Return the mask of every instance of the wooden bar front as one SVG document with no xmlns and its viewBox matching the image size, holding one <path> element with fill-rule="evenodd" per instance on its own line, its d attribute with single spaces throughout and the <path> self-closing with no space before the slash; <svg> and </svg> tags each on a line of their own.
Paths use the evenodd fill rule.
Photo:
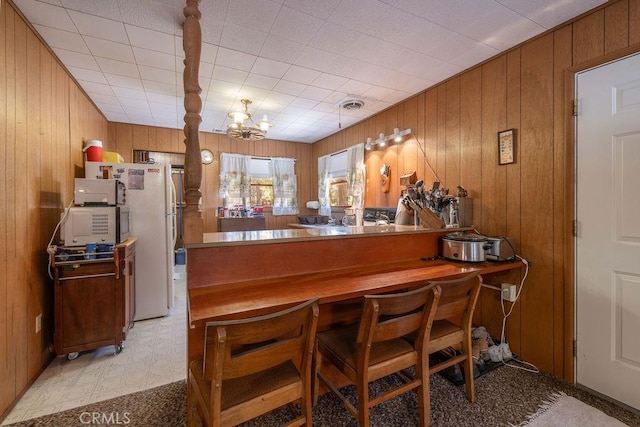
<svg viewBox="0 0 640 427">
<path fill-rule="evenodd" d="M 440 236 L 453 230 L 427 230 L 410 227 L 391 226 L 375 230 L 362 227 L 346 234 L 318 233 L 310 230 L 271 230 L 257 234 L 215 233 L 205 236 L 203 244 L 187 245 L 188 327 L 188 362 L 203 355 L 204 329 L 206 321 L 246 317 L 271 312 L 316 297 L 320 299 L 319 331 L 337 323 L 352 321 L 357 318 L 358 298 L 366 294 L 389 292 L 418 287 L 431 280 L 446 279 L 480 269 L 485 275 L 522 267 L 521 261 L 501 263 L 466 263 L 438 260 Z"/>
</svg>

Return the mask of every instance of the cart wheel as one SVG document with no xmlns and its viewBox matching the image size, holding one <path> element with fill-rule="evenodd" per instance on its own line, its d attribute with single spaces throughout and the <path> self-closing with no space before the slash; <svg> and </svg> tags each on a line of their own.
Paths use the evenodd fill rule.
<svg viewBox="0 0 640 427">
<path fill-rule="evenodd" d="M 74 360 L 79 357 L 79 352 L 73 352 L 68 354 L 67 353 L 67 358 L 69 361 Z"/>
<path fill-rule="evenodd" d="M 124 344 L 119 344 L 115 345 L 115 354 L 118 354 L 122 352 L 124 346 L 122 345 Z"/>
</svg>

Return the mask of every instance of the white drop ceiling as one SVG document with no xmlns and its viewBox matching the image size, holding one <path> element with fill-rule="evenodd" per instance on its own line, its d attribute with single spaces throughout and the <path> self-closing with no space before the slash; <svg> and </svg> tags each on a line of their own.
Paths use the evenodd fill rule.
<svg viewBox="0 0 640 427">
<path fill-rule="evenodd" d="M 606 0 L 202 0 L 200 4 L 203 42 L 199 75 L 203 105 L 200 130 L 206 132 L 225 131 L 228 123 L 227 112 L 241 108 L 240 100 L 245 97 L 252 101 L 249 111 L 257 122 L 266 113 L 274 126 L 266 136 L 271 139 L 311 143 L 364 119 L 511 47 L 602 4 Z M 182 46 L 183 0 L 12 0 L 19 8 L 109 121 L 182 129 L 184 116 L 182 79 L 184 54 Z M 364 107 L 355 111 L 338 108 L 347 98 L 364 100 Z"/>
</svg>

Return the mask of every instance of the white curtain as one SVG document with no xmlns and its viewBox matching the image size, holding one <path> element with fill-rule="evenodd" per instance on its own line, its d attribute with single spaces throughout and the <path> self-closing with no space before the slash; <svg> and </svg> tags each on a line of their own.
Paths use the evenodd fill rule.
<svg viewBox="0 0 640 427">
<path fill-rule="evenodd" d="M 295 159 L 287 158 L 270 158 L 270 168 L 274 197 L 272 211 L 273 215 L 293 215 L 299 213 L 297 199 L 297 181 L 295 173 Z"/>
<path fill-rule="evenodd" d="M 365 175 L 364 152 L 364 144 L 362 143 L 347 148 L 347 176 L 348 194 L 352 199 L 351 206 L 355 208 L 362 208 L 364 201 Z"/>
<path fill-rule="evenodd" d="M 220 158 L 220 193 L 224 198 L 224 207 L 229 208 L 233 208 L 235 204 L 248 205 L 250 198 L 250 163 L 251 157 L 238 154 L 221 153 Z"/>
<path fill-rule="evenodd" d="M 331 178 L 330 173 L 331 155 L 326 155 L 318 158 L 318 199 L 320 206 L 319 211 L 319 215 L 331 216 L 330 195 L 329 191 L 330 189 L 330 180 Z"/>
</svg>

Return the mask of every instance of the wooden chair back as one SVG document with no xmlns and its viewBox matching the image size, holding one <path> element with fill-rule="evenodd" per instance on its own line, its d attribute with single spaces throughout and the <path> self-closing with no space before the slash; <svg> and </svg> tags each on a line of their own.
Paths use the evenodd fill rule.
<svg viewBox="0 0 640 427">
<path fill-rule="evenodd" d="M 312 362 L 319 311 L 318 302 L 316 298 L 293 307 L 271 314 L 237 320 L 207 322 L 205 329 L 205 353 L 202 361 L 193 361 L 189 368 L 188 425 L 194 425 L 196 414 L 204 425 L 215 427 L 239 424 L 286 405 L 294 412 L 295 418 L 286 425 L 291 426 L 311 425 L 312 399 L 311 380 Z M 293 405 L 300 402 L 300 411 Z"/>
<path fill-rule="evenodd" d="M 373 343 L 391 340 L 415 333 L 422 339 L 427 328 L 431 325 L 435 312 L 433 308 L 441 291 L 440 289 L 432 290 L 438 285 L 432 284 L 415 290 L 396 294 L 368 295 L 364 297 L 363 308 L 358 331 L 357 344 L 363 349 L 370 348 Z"/>
<path fill-rule="evenodd" d="M 470 321 L 480 292 L 481 282 L 479 272 L 475 272 L 456 279 L 437 281 L 431 283 L 440 285 L 442 291 L 434 320 L 453 319 L 463 317 L 463 323 Z"/>
<path fill-rule="evenodd" d="M 317 298 L 286 310 L 271 314 L 246 319 L 223 321 L 207 322 L 205 334 L 204 376 L 207 381 L 235 378 L 252 374 L 276 366 L 289 360 L 305 364 L 310 363 L 313 351 L 315 332 L 318 316 Z"/>
</svg>

